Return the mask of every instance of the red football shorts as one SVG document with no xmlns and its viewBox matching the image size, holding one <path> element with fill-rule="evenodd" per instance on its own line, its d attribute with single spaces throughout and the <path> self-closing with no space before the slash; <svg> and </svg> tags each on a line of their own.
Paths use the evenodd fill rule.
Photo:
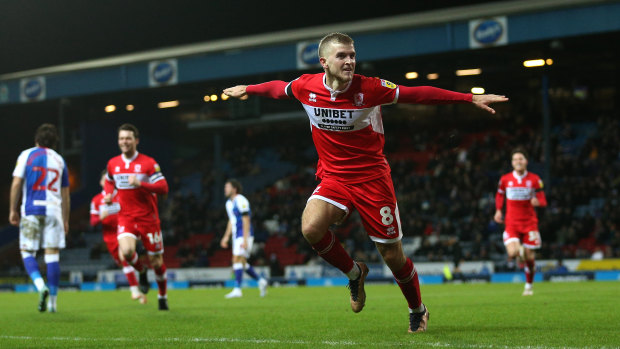
<svg viewBox="0 0 620 349">
<path fill-rule="evenodd" d="M 138 222 L 128 218 L 119 217 L 118 222 L 118 239 L 125 237 L 130 237 L 141 240 L 144 247 L 150 255 L 158 254 L 162 254 L 164 250 L 163 245 L 163 239 L 159 223 Z"/>
<path fill-rule="evenodd" d="M 120 267 L 121 263 L 118 249 L 119 247 L 117 233 L 116 231 L 112 231 L 108 232 L 104 231 L 103 234 L 103 239 L 111 256 Z"/>
<path fill-rule="evenodd" d="M 537 223 L 514 223 L 512 224 L 507 224 L 505 228 L 503 235 L 503 240 L 505 245 L 506 245 L 514 241 L 520 241 L 523 246 L 529 249 L 537 249 L 541 247 L 541 239 Z"/>
<path fill-rule="evenodd" d="M 308 201 L 315 199 L 323 200 L 345 211 L 347 215 L 355 209 L 359 212 L 365 229 L 371 240 L 381 243 L 391 243 L 399 241 L 402 237 L 400 218 L 391 176 L 387 175 L 363 183 L 349 184 L 344 183 L 335 178 L 325 178 L 315 189 Z"/>
</svg>

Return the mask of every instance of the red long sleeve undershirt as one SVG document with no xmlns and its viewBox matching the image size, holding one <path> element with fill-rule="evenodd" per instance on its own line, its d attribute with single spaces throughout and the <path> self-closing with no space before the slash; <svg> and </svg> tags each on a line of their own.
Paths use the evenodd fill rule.
<svg viewBox="0 0 620 349">
<path fill-rule="evenodd" d="M 415 87 L 399 86 L 399 93 L 398 102 L 403 103 L 432 104 L 467 103 L 472 102 L 473 95 L 446 90 L 429 86 L 421 86 Z M 248 85 L 246 88 L 246 93 L 276 99 L 290 99 L 285 90 L 288 83 L 280 80 L 275 80 L 255 85 Z"/>
<path fill-rule="evenodd" d="M 97 214 L 91 214 L 90 217 L 90 224 L 93 228 L 94 227 L 100 223 L 101 223 L 101 220 L 99 215 Z"/>
<path fill-rule="evenodd" d="M 248 85 L 245 92 L 251 95 L 256 95 L 276 99 L 287 99 L 291 98 L 287 95 L 285 90 L 288 83 L 278 80 L 271 81 L 254 85 Z"/>
<path fill-rule="evenodd" d="M 502 210 L 504 202 L 504 194 L 497 192 L 495 198 L 495 204 L 496 210 Z"/>
<path fill-rule="evenodd" d="M 156 194 L 163 195 L 167 194 L 168 192 L 168 185 L 166 180 L 162 179 L 154 183 L 144 182 L 141 183 L 141 187 L 147 190 Z"/>
</svg>

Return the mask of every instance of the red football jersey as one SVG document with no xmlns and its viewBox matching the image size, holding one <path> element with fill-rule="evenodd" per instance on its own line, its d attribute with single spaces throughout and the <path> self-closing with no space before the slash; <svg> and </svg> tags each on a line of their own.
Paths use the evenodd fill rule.
<svg viewBox="0 0 620 349">
<path fill-rule="evenodd" d="M 496 208 L 501 210 L 504 194 L 506 199 L 506 205 L 505 224 L 508 225 L 514 224 L 533 223 L 537 225 L 538 221 L 534 207 L 530 201 L 533 197 L 537 197 L 541 206 L 546 206 L 547 202 L 543 191 L 543 183 L 539 176 L 533 173 L 526 171 L 524 175 L 520 176 L 514 171 L 504 175 L 500 178 L 496 199 L 497 203 Z"/>
<path fill-rule="evenodd" d="M 342 181 L 350 183 L 358 183 L 383 176 L 390 171 L 383 149 L 385 143 L 381 112 L 381 105 L 392 104 L 398 100 L 398 86 L 385 80 L 355 74 L 347 88 L 341 91 L 334 90 L 325 84 L 325 73 L 306 74 L 293 81 L 286 87 L 303 106 L 309 118 L 314 143 L 318 153 L 317 178 L 336 177 Z"/>
<path fill-rule="evenodd" d="M 101 223 L 102 229 L 104 235 L 111 234 L 117 235 L 118 215 L 120 208 L 117 192 L 115 191 L 112 197 L 112 203 L 107 205 L 104 201 L 104 192 L 101 192 L 94 196 L 90 205 L 91 225 L 94 226 Z M 100 218 L 100 214 L 104 209 L 109 213 L 102 221 Z"/>
<path fill-rule="evenodd" d="M 157 204 L 157 195 L 143 187 L 136 187 L 129 184 L 128 181 L 130 175 L 135 175 L 141 182 L 153 184 L 165 180 L 158 165 L 153 158 L 137 152 L 132 159 L 128 159 L 122 154 L 113 158 L 108 162 L 106 180 L 108 184 L 113 184 L 118 191 L 119 202 L 121 206 L 120 217 L 131 219 L 138 222 L 155 223 L 159 224 L 159 218 Z M 106 184 L 106 193 L 109 187 Z"/>
</svg>

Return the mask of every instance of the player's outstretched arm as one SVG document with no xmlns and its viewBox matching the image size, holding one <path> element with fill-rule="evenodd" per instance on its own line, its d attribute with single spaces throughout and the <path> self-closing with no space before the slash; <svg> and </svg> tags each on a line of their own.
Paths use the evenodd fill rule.
<svg viewBox="0 0 620 349">
<path fill-rule="evenodd" d="M 247 95 L 246 91 L 247 85 L 238 85 L 236 86 L 224 89 L 223 92 L 226 95 L 230 97 L 239 98 L 243 97 Z"/>
<path fill-rule="evenodd" d="M 508 98 L 502 95 L 488 94 L 483 95 L 473 95 L 472 99 L 472 103 L 478 107 L 491 113 L 492 114 L 496 114 L 495 110 L 488 106 L 493 103 L 504 102 L 509 100 Z"/>
<path fill-rule="evenodd" d="M 247 95 L 256 95 L 276 99 L 288 99 L 290 98 L 286 93 L 287 82 L 279 80 L 276 80 L 254 85 L 239 85 L 225 89 L 223 92 L 230 97 L 241 98 Z"/>
</svg>

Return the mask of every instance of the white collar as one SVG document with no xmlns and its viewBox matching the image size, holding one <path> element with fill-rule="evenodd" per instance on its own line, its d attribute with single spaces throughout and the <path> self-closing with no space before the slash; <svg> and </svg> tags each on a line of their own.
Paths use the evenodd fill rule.
<svg viewBox="0 0 620 349">
<path fill-rule="evenodd" d="M 513 170 L 513 173 L 512 171 L 513 176 L 517 179 L 519 183 L 523 180 L 522 179 L 526 177 L 528 173 L 527 170 L 525 170 L 523 175 L 521 176 L 519 176 L 517 172 Z"/>
<path fill-rule="evenodd" d="M 136 159 L 138 155 L 139 154 L 137 150 L 136 149 L 134 156 L 131 157 L 133 158 L 126 158 L 123 152 L 121 155 L 123 160 L 123 161 L 128 162 L 130 162 Z"/>
<path fill-rule="evenodd" d="M 340 90 L 335 90 L 328 86 L 326 82 L 326 75 L 327 74 L 323 73 L 323 84 L 325 88 L 329 91 L 331 96 L 331 100 L 334 101 L 337 97 L 337 95 L 343 93 L 347 91 L 351 85 L 353 79 L 351 79 L 345 88 L 346 89 Z"/>
</svg>

